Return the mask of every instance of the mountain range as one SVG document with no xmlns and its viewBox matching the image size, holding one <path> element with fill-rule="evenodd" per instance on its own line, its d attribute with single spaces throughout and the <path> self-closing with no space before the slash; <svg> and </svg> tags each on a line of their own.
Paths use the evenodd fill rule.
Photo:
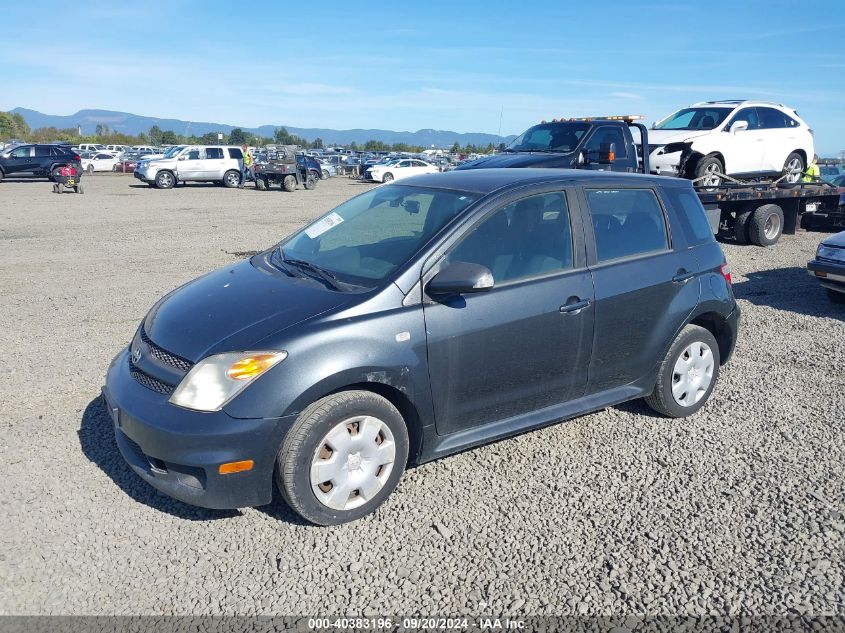
<svg viewBox="0 0 845 633">
<path fill-rule="evenodd" d="M 83 135 L 94 134 L 98 124 L 107 124 L 112 131 L 133 135 L 148 131 L 154 124 L 164 131 L 170 130 L 178 134 L 201 136 L 209 132 L 228 133 L 237 126 L 245 131 L 263 137 L 273 137 L 274 131 L 282 125 L 264 125 L 254 128 L 226 124 L 151 117 L 116 111 L 93 109 L 81 110 L 71 115 L 52 115 L 19 107 L 10 111 L 21 114 L 32 129 L 44 127 L 73 128 L 80 126 Z M 403 143 L 419 146 L 448 147 L 457 142 L 463 146 L 469 144 L 485 146 L 490 143 L 497 144 L 509 141 L 516 137 L 484 133 L 459 133 L 445 130 L 421 129 L 414 132 L 377 129 L 358 129 L 340 130 L 325 128 L 303 128 L 284 126 L 292 134 L 310 141 L 320 137 L 326 145 L 346 145 L 354 142 L 362 144 L 369 140 L 381 141 L 388 144 Z"/>
</svg>

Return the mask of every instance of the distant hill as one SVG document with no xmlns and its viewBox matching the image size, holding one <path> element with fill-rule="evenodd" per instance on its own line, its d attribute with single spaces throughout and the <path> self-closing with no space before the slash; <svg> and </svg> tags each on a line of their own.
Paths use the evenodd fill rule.
<svg viewBox="0 0 845 633">
<path fill-rule="evenodd" d="M 113 131 L 133 135 L 148 131 L 154 124 L 165 131 L 169 130 L 182 135 L 202 135 L 211 132 L 227 133 L 236 127 L 241 127 L 245 131 L 264 137 L 272 137 L 275 129 L 283 125 L 264 125 L 257 128 L 250 128 L 227 124 L 156 118 L 108 110 L 87 109 L 68 116 L 46 114 L 25 108 L 15 108 L 11 113 L 20 113 L 31 128 L 51 127 L 62 128 L 74 128 L 79 124 L 83 134 L 94 134 L 97 124 L 107 124 Z M 426 147 L 433 145 L 437 147 L 451 146 L 456 141 L 463 146 L 469 144 L 485 146 L 490 143 L 508 142 L 516 137 L 482 133 L 460 133 L 442 130 L 422 129 L 415 132 L 368 129 L 337 130 L 324 128 L 301 128 L 284 126 L 292 134 L 310 141 L 320 137 L 326 145 L 337 144 L 346 145 L 353 142 L 362 144 L 371 139 L 389 144 L 402 143 Z"/>
</svg>

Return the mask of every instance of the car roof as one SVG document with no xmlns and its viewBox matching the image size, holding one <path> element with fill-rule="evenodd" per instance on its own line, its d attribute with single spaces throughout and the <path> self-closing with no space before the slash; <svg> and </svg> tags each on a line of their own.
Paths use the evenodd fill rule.
<svg viewBox="0 0 845 633">
<path fill-rule="evenodd" d="M 557 169 L 545 168 L 492 168 L 490 169 L 469 169 L 414 176 L 397 181 L 397 185 L 409 185 L 486 194 L 502 189 L 537 183 L 558 182 L 563 185 L 593 185 L 630 186 L 691 187 L 690 181 L 674 177 L 592 170 Z"/>
<path fill-rule="evenodd" d="M 788 108 L 784 104 L 759 100 L 735 99 L 737 100 L 721 100 L 698 102 L 688 107 L 717 106 L 723 106 L 735 108 L 741 106 L 753 106 L 757 105 L 771 107 Z"/>
</svg>

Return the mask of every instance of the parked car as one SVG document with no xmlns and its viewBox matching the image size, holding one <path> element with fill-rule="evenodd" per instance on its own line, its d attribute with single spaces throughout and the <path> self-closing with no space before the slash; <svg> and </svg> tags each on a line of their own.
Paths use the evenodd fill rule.
<svg viewBox="0 0 845 633">
<path fill-rule="evenodd" d="M 646 175 L 539 169 L 501 169 L 437 173 L 374 188 L 346 202 L 265 252 L 201 277 L 164 296 L 149 310 L 130 344 L 110 363 L 103 392 L 121 454 L 138 476 L 169 496 L 201 507 L 232 508 L 270 503 L 274 484 L 294 511 L 316 524 L 338 524 L 367 515 L 387 499 L 408 464 L 421 463 L 627 400 L 642 398 L 659 413 L 673 417 L 689 416 L 705 406 L 735 345 L 739 315 L 725 259 L 689 182 Z"/>
<path fill-rule="evenodd" d="M 324 176 L 321 163 L 311 156 L 299 154 L 295 157 L 300 167 L 305 167 L 308 173 L 318 180 L 325 180 L 329 175 Z"/>
<path fill-rule="evenodd" d="M 64 165 L 71 165 L 81 172 L 81 159 L 79 154 L 64 146 L 40 144 L 15 145 L 0 152 L 0 182 L 5 177 L 11 175 L 31 175 L 45 177 L 52 180 L 57 167 Z"/>
<path fill-rule="evenodd" d="M 820 281 L 821 286 L 825 288 L 831 301 L 840 304 L 845 304 L 845 230 L 824 239 L 818 247 L 815 258 L 807 264 L 808 273 Z"/>
<path fill-rule="evenodd" d="M 820 173 L 820 177 L 824 180 L 830 182 L 834 182 L 835 179 L 845 174 L 845 169 L 839 165 L 819 165 Z"/>
<path fill-rule="evenodd" d="M 133 173 L 137 166 L 139 159 L 139 155 L 134 153 L 123 153 L 118 159 L 113 169 L 115 172 L 128 173 Z"/>
<path fill-rule="evenodd" d="M 104 145 L 97 143 L 81 143 L 78 147 L 80 152 L 88 151 L 89 152 L 99 152 L 106 149 Z"/>
<path fill-rule="evenodd" d="M 654 173 L 697 178 L 702 185 L 715 186 L 721 183 L 720 173 L 737 178 L 785 175 L 785 182 L 793 183 L 799 181 L 815 151 L 813 130 L 800 118 L 795 110 L 783 105 L 761 101 L 729 100 L 701 102 L 679 110 L 653 125 L 649 133 L 649 162 Z"/>
<path fill-rule="evenodd" d="M 240 183 L 240 162 L 243 157 L 241 148 L 236 146 L 174 146 L 168 150 L 161 159 L 140 160 L 133 175 L 140 180 L 161 189 L 170 189 L 178 182 L 194 181 L 203 182 L 217 182 L 227 187 L 237 187 Z"/>
<path fill-rule="evenodd" d="M 322 179 L 328 179 L 326 178 L 337 176 L 338 172 L 337 168 L 333 164 L 320 161 L 322 175 Z"/>
<path fill-rule="evenodd" d="M 437 167 L 421 160 L 413 159 L 403 159 L 390 164 L 380 165 L 375 165 L 367 170 L 364 175 L 365 179 L 374 181 L 387 183 L 395 180 L 423 174 L 436 173 L 440 171 Z"/>
<path fill-rule="evenodd" d="M 98 152 L 86 157 L 82 157 L 81 164 L 83 169 L 90 174 L 96 171 L 113 171 L 115 166 L 118 162 L 117 158 L 114 154 Z"/>
</svg>

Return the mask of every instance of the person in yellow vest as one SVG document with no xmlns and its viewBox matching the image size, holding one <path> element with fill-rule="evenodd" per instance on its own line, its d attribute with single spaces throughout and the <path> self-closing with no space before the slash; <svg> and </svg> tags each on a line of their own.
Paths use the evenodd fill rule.
<svg viewBox="0 0 845 633">
<path fill-rule="evenodd" d="M 245 143 L 241 147 L 243 158 L 241 162 L 241 175 L 239 188 L 244 188 L 244 184 L 247 177 L 248 176 L 252 177 L 252 166 L 254 161 Z"/>
<path fill-rule="evenodd" d="M 805 171 L 802 180 L 804 182 L 816 182 L 820 177 L 820 170 L 818 164 L 818 156 L 814 155 L 812 160 L 810 164 Z"/>
</svg>

